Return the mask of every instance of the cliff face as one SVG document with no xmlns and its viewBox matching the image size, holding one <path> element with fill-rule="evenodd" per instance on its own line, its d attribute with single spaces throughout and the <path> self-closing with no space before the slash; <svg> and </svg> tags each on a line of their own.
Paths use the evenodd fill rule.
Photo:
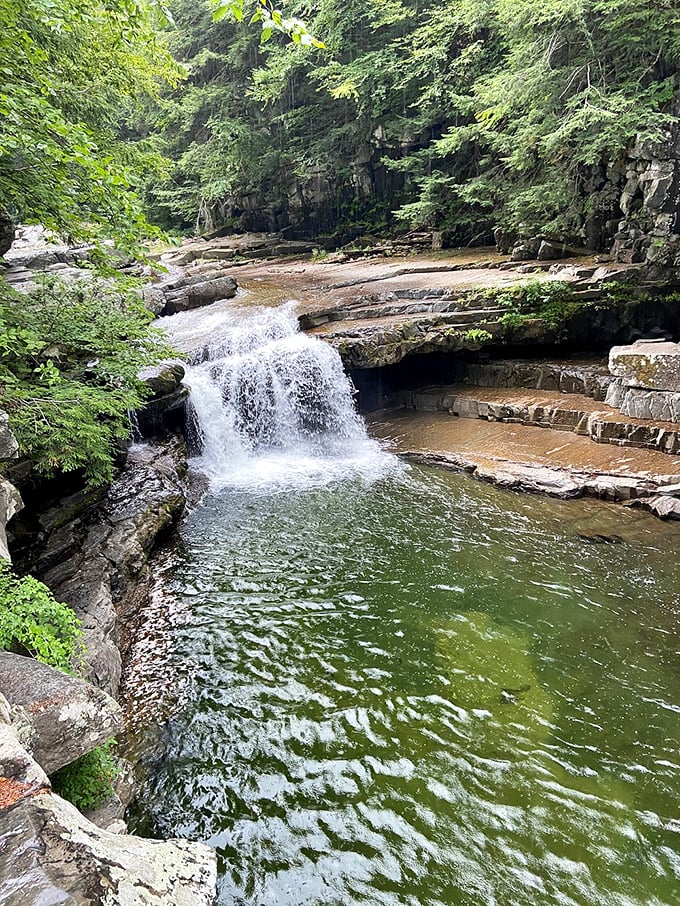
<svg viewBox="0 0 680 906">
<path fill-rule="evenodd" d="M 675 123 L 667 130 L 665 141 L 658 143 L 638 141 L 631 148 L 626 163 L 625 180 L 619 200 L 619 206 L 623 216 L 614 238 L 613 253 L 620 262 L 643 262 L 662 267 L 680 268 L 680 123 Z M 676 116 L 680 113 L 680 101 L 673 110 Z"/>
</svg>

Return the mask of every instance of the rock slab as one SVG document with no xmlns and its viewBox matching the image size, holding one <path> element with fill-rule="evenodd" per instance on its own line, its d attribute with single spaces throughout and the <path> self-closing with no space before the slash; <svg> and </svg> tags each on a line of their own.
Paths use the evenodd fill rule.
<svg viewBox="0 0 680 906">
<path fill-rule="evenodd" d="M 9 703 L 12 719 L 22 742 L 43 770 L 49 775 L 77 759 L 122 731 L 122 712 L 120 706 L 104 692 L 76 677 L 65 674 L 33 659 L 6 652 L 0 652 L 0 690 Z"/>
<path fill-rule="evenodd" d="M 680 343 L 641 340 L 629 346 L 616 346 L 611 349 L 609 357 L 609 369 L 614 376 L 621 379 L 626 387 L 680 393 Z"/>
<path fill-rule="evenodd" d="M 22 745 L 9 721 L 10 707 L 0 694 L 0 906 L 41 906 L 63 904 L 84 906 L 212 906 L 216 892 L 216 855 L 205 845 L 184 840 L 154 841 L 128 835 L 120 835 L 101 830 L 79 813 L 75 807 L 51 792 L 47 776 Z"/>
</svg>

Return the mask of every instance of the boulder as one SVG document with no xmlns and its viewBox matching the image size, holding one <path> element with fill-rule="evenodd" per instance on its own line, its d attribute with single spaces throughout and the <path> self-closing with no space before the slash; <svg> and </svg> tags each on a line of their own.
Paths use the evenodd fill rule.
<svg viewBox="0 0 680 906">
<path fill-rule="evenodd" d="M 166 303 L 165 314 L 171 314 L 186 311 L 211 304 L 215 302 L 235 297 L 237 290 L 237 280 L 231 276 L 220 276 L 213 279 L 206 279 L 199 282 L 166 291 Z"/>
<path fill-rule="evenodd" d="M 23 502 L 20 494 L 16 487 L 5 479 L 0 478 L 0 559 L 11 560 L 8 546 L 6 532 L 7 523 L 11 520 L 13 516 L 23 508 Z"/>
<path fill-rule="evenodd" d="M 151 392 L 153 397 L 165 396 L 175 391 L 185 375 L 185 368 L 178 362 L 164 362 L 158 365 L 145 368 L 138 375 L 139 379 L 147 385 Z"/>
<path fill-rule="evenodd" d="M 680 343 L 660 341 L 641 340 L 629 346 L 618 346 L 611 349 L 609 357 L 609 368 L 612 374 L 621 379 L 625 387 L 680 393 Z"/>
<path fill-rule="evenodd" d="M 3 810 L 24 796 L 34 794 L 39 791 L 49 789 L 50 785 L 47 775 L 30 755 L 20 741 L 15 730 L 11 725 L 12 718 L 10 705 L 5 697 L 0 692 L 0 835 L 4 833 L 2 821 Z M 0 859 L 4 848 L 0 844 Z M 0 870 L 0 880 L 5 877 Z"/>
<path fill-rule="evenodd" d="M 0 895 L 0 906 L 37 906 L 44 903 L 101 904 L 113 906 L 209 906 L 214 902 L 216 890 L 216 854 L 204 845 L 183 840 L 156 841 L 104 831 L 90 822 L 72 805 L 56 795 L 43 791 L 27 796 L 0 814 L 2 835 L 13 845 L 4 847 L 0 855 L 0 875 L 3 879 Z"/>
<path fill-rule="evenodd" d="M 627 505 L 647 511 L 664 520 L 680 520 L 680 499 L 674 496 L 662 494 L 631 500 Z"/>
<path fill-rule="evenodd" d="M 0 651 L 0 690 L 9 703 L 12 719 L 22 742 L 37 762 L 49 776 L 122 731 L 122 714 L 120 706 L 103 691 L 78 678 L 68 675 L 30 658 Z"/>
<path fill-rule="evenodd" d="M 626 387 L 621 379 L 616 379 L 610 386 L 606 400 L 609 405 L 620 410 L 622 414 L 633 418 L 652 420 L 656 422 L 665 422 L 680 423 L 680 393 L 649 390 L 633 387 Z"/>
<path fill-rule="evenodd" d="M 21 744 L 9 720 L 9 706 L 0 694 L 0 906 L 37 906 L 41 904 L 106 904 L 110 906 L 211 906 L 216 897 L 216 859 L 214 851 L 203 845 L 184 840 L 156 841 L 105 831 L 95 826 L 72 805 L 51 792 L 47 775 Z"/>
<path fill-rule="evenodd" d="M 546 261 L 559 259 L 565 257 L 566 251 L 566 246 L 562 243 L 559 244 L 546 240 L 541 241 L 536 257 L 540 261 Z"/>
<path fill-rule="evenodd" d="M 516 242 L 511 251 L 511 261 L 520 261 L 533 260 L 537 259 L 542 240 L 538 238 L 532 239 L 520 240 Z"/>
<path fill-rule="evenodd" d="M 215 248 L 210 248 L 203 252 L 202 257 L 207 260 L 231 260 L 236 257 L 236 249 L 225 247 L 217 247 Z"/>
<path fill-rule="evenodd" d="M 17 458 L 19 447 L 15 437 L 9 427 L 9 418 L 6 412 L 0 411 L 0 460 L 7 460 Z"/>
</svg>

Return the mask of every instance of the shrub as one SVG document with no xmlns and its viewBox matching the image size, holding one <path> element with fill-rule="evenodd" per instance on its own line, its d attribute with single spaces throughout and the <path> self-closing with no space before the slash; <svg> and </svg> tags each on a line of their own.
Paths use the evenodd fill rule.
<svg viewBox="0 0 680 906">
<path fill-rule="evenodd" d="M 113 784 L 120 773 L 120 769 L 115 759 L 114 750 L 116 744 L 115 740 L 111 739 L 55 773 L 51 779 L 54 791 L 77 807 L 80 811 L 97 807 L 113 795 Z"/>
<path fill-rule="evenodd" d="M 553 329 L 561 328 L 580 305 L 574 300 L 573 291 L 568 283 L 560 281 L 531 281 L 525 284 L 504 290 L 495 297 L 499 305 L 505 306 L 508 310 L 498 321 L 508 329 L 513 330 L 519 328 L 529 319 L 540 319 Z"/>
<path fill-rule="evenodd" d="M 49 589 L 41 582 L 30 576 L 20 578 L 14 574 L 6 561 L 0 561 L 0 650 L 20 649 L 43 663 L 69 673 L 78 668 L 83 652 L 83 636 L 81 622 L 67 605 L 56 601 Z"/>
<path fill-rule="evenodd" d="M 153 315 L 145 309 L 134 286 L 113 280 L 91 279 L 72 284 L 47 280 L 31 295 L 16 293 L 0 280 L 0 387 L 3 403 L 22 453 L 32 460 L 38 471 L 49 476 L 57 471 L 83 470 L 89 485 L 99 485 L 111 480 L 116 443 L 130 436 L 130 412 L 140 407 L 149 391 L 138 378 L 139 369 L 168 357 L 172 352 L 160 333 L 149 326 Z"/>
<path fill-rule="evenodd" d="M 493 339 L 492 334 L 487 330 L 480 328 L 471 328 L 464 332 L 464 339 L 471 343 L 484 343 Z"/>
</svg>

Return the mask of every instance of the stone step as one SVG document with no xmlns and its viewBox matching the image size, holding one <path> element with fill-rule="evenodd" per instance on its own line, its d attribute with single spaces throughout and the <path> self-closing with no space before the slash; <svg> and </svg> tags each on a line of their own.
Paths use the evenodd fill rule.
<svg viewBox="0 0 680 906">
<path fill-rule="evenodd" d="M 369 314 L 364 317 L 351 318 L 335 321 L 328 321 L 317 324 L 312 328 L 302 327 L 311 335 L 330 334 L 338 338 L 364 337 L 368 332 L 385 328 L 397 328 L 403 325 L 412 325 L 413 330 L 422 332 L 429 329 L 446 327 L 477 326 L 482 328 L 490 324 L 497 324 L 499 317 L 507 310 L 502 308 L 490 309 L 462 309 L 446 312 L 425 311 L 416 315 L 402 311 L 386 315 L 383 310 L 378 314 Z"/>
<path fill-rule="evenodd" d="M 680 454 L 680 426 L 667 422 L 655 422 L 627 417 L 603 403 L 578 394 L 564 394 L 544 391 L 537 393 L 491 389 L 461 385 L 428 387 L 397 393 L 393 401 L 405 408 L 423 412 L 447 412 L 457 417 L 531 426 L 575 433 L 587 437 L 596 442 L 648 449 L 673 455 Z"/>
<path fill-rule="evenodd" d="M 414 461 L 465 472 L 478 479 L 491 482 L 505 488 L 563 498 L 586 496 L 642 507 L 664 519 L 680 519 L 680 458 L 648 450 L 593 443 L 585 436 L 566 434 L 558 441 L 550 431 L 538 431 L 524 425 L 452 418 L 444 412 L 419 412 L 403 409 L 376 412 L 367 419 L 372 436 L 388 441 L 393 451 Z"/>
<path fill-rule="evenodd" d="M 441 314 L 469 312 L 477 318 L 497 317 L 505 313 L 506 309 L 498 306 L 494 300 L 474 299 L 474 308 L 462 297 L 451 298 L 450 294 L 443 296 L 440 292 L 424 298 L 405 296 L 374 303 L 363 302 L 331 309 L 320 310 L 299 317 L 302 330 L 309 330 L 331 323 L 337 326 L 340 322 L 379 320 L 424 314 Z"/>
</svg>

